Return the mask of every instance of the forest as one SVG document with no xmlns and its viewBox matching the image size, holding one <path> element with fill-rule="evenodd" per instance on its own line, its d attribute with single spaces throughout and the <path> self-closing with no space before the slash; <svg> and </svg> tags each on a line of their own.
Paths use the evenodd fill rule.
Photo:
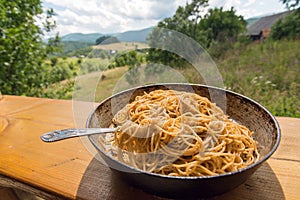
<svg viewBox="0 0 300 200">
<path fill-rule="evenodd" d="M 185 75 L 189 82 L 193 83 L 206 84 L 204 80 L 194 75 L 192 68 L 192 64 L 182 57 L 171 52 L 155 48 L 159 43 L 167 45 L 163 48 L 172 48 L 172 44 L 162 40 L 158 41 L 157 37 L 167 33 L 160 30 L 172 30 L 185 35 L 189 37 L 202 46 L 216 64 L 222 76 L 225 88 L 240 93 L 253 99 L 260 103 L 277 116 L 300 117 L 300 5 L 299 0 L 278 0 L 291 11 L 284 19 L 280 19 L 273 25 L 268 38 L 256 41 L 252 41 L 247 31 L 247 23 L 243 16 L 236 15 L 236 9 L 225 10 L 221 8 L 210 8 L 207 13 L 203 14 L 209 4 L 209 0 L 192 0 L 184 6 L 179 6 L 173 16 L 164 19 L 157 24 L 149 35 L 147 41 L 149 48 L 141 49 L 135 43 L 134 50 L 115 53 L 95 47 L 106 39 L 113 39 L 113 42 L 120 43 L 116 38 L 98 38 L 94 44 L 83 44 L 79 47 L 74 43 L 62 43 L 59 34 L 45 42 L 42 37 L 56 28 L 56 22 L 52 19 L 56 12 L 52 9 L 47 10 L 42 28 L 36 24 L 36 20 L 44 11 L 40 0 L 22 1 L 1 0 L 0 7 L 0 92 L 5 95 L 19 95 L 61 99 L 71 99 L 74 91 L 74 81 L 76 77 L 94 73 L 98 76 L 100 72 L 105 74 L 100 90 L 107 91 L 102 95 L 97 93 L 95 101 L 100 101 L 110 95 L 114 84 L 126 73 L 126 81 L 134 84 L 138 67 L 142 65 L 146 65 L 145 73 L 149 73 L 164 71 L 163 66 L 169 66 Z M 149 63 L 156 63 L 161 65 L 153 65 Z"/>
</svg>

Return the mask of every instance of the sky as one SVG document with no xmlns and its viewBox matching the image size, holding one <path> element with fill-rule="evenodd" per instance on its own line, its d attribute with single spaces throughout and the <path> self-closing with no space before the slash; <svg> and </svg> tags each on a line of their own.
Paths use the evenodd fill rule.
<svg viewBox="0 0 300 200">
<path fill-rule="evenodd" d="M 57 23 L 57 27 L 53 32 L 57 33 L 61 36 L 71 33 L 99 33 L 106 34 L 129 31 L 130 30 L 139 30 L 157 25 L 157 23 L 167 17 L 172 17 L 179 5 L 184 6 L 188 0 L 42 0 L 42 4 L 44 8 L 53 8 L 56 15 L 54 19 Z M 286 10 L 284 5 L 278 0 L 209 0 L 210 7 L 223 7 L 225 11 L 234 6 L 237 15 L 242 15 L 246 19 L 253 17 L 282 12 Z"/>
</svg>

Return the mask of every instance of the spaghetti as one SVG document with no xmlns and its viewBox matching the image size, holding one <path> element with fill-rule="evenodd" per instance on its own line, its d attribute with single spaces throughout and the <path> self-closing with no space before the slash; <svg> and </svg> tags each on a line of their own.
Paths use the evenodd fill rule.
<svg viewBox="0 0 300 200">
<path fill-rule="evenodd" d="M 112 126 L 117 127 L 118 131 L 115 132 L 112 138 L 112 153 L 119 160 L 139 169 L 160 174 L 174 176 L 208 176 L 232 172 L 243 168 L 250 165 L 259 159 L 259 154 L 256 141 L 252 137 L 253 133 L 248 128 L 233 121 L 217 106 L 206 98 L 193 93 L 171 90 L 156 90 L 136 97 L 134 101 L 128 104 L 115 115 L 112 121 Z"/>
</svg>

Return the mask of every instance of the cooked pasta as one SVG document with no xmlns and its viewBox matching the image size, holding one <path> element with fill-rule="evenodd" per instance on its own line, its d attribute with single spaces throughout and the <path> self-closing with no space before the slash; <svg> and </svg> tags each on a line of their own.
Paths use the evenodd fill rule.
<svg viewBox="0 0 300 200">
<path fill-rule="evenodd" d="M 250 165 L 259 159 L 259 154 L 256 141 L 252 137 L 253 133 L 248 128 L 233 121 L 217 106 L 206 98 L 193 93 L 171 90 L 156 90 L 136 97 L 134 101 L 128 104 L 115 115 L 112 121 L 112 126 L 118 127 L 112 138 L 112 153 L 119 160 L 127 164 L 139 169 L 154 173 L 173 176 L 208 176 L 232 172 L 243 168 Z"/>
</svg>

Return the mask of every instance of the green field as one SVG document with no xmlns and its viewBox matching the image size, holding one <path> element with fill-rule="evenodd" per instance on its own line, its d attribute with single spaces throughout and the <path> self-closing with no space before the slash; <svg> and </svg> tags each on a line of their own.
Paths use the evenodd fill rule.
<svg viewBox="0 0 300 200">
<path fill-rule="evenodd" d="M 96 45 L 98 46 L 93 46 L 94 49 L 113 50 L 124 51 L 140 49 L 144 49 L 149 47 L 146 43 L 134 42 L 120 42 L 118 43 L 106 44 Z"/>
<path fill-rule="evenodd" d="M 110 70 L 91 73 L 86 75 L 80 76 L 77 77 L 74 86 L 74 98 L 77 100 L 90 101 L 94 101 L 99 102 L 104 99 L 112 95 L 115 85 L 123 75 L 124 74 L 125 74 L 128 69 L 127 67 L 120 67 L 118 68 L 112 69 Z M 100 78 L 104 76 L 106 77 L 104 78 Z"/>
<path fill-rule="evenodd" d="M 253 43 L 241 49 L 229 52 L 226 55 L 225 59 L 219 61 L 218 64 L 220 70 L 227 88 L 245 95 L 257 101 L 270 110 L 274 115 L 283 116 L 300 117 L 300 40 L 296 41 L 279 41 L 275 42 Z"/>
<path fill-rule="evenodd" d="M 228 51 L 223 58 L 215 61 L 215 62 L 222 77 L 225 88 L 240 93 L 257 101 L 271 111 L 274 115 L 279 116 L 300 117 L 300 41 L 280 41 L 276 42 L 253 43 L 247 46 Z M 58 98 L 71 99 L 73 95 L 73 90 L 75 87 L 75 99 L 98 101 L 98 102 L 111 95 L 116 91 L 123 87 L 124 89 L 133 84 L 127 84 L 124 75 L 128 73 L 128 67 L 119 67 L 112 69 L 107 69 L 107 65 L 114 60 L 91 58 L 84 58 L 81 63 L 81 70 L 85 73 L 79 73 L 76 80 L 63 81 L 50 87 L 44 91 L 44 94 L 53 94 L 48 96 L 43 95 L 52 98 Z M 168 71 L 151 76 L 138 77 L 142 80 L 136 84 L 146 84 L 158 82 L 171 82 L 173 76 L 178 75 L 184 77 L 182 82 L 186 81 L 194 83 L 204 83 L 202 78 L 192 67 L 183 69 L 173 69 L 176 75 L 172 75 L 173 71 Z M 76 63 L 79 59 L 69 58 L 64 62 Z M 101 79 L 102 73 L 106 77 Z M 173 80 L 179 80 L 180 78 L 173 78 Z"/>
</svg>

